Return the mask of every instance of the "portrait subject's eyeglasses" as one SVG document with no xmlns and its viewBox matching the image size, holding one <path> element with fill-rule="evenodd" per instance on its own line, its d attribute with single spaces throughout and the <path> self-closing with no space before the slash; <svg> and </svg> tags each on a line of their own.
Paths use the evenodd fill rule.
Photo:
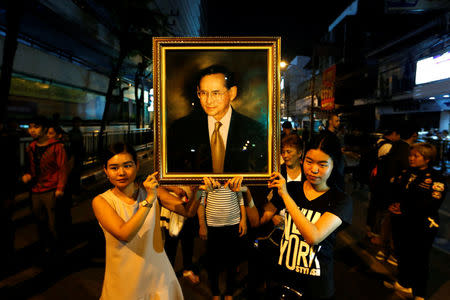
<svg viewBox="0 0 450 300">
<path fill-rule="evenodd" d="M 213 100 L 217 100 L 222 98 L 223 96 L 227 91 L 222 92 L 218 91 L 213 91 L 209 92 L 205 91 L 197 91 L 197 94 L 200 99 L 204 99 L 208 97 L 209 95 Z"/>
</svg>

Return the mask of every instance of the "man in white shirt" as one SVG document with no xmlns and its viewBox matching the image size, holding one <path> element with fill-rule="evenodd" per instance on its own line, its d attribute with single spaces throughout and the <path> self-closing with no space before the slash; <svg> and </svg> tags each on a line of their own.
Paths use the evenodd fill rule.
<svg viewBox="0 0 450 300">
<path fill-rule="evenodd" d="M 222 66 L 215 65 L 204 69 L 200 74 L 197 86 L 197 93 L 202 109 L 193 110 L 190 114 L 174 122 L 168 132 L 167 167 L 169 172 L 232 173 L 255 172 L 264 172 L 267 168 L 267 133 L 260 123 L 235 111 L 230 104 L 236 98 L 238 89 L 232 73 Z"/>
</svg>

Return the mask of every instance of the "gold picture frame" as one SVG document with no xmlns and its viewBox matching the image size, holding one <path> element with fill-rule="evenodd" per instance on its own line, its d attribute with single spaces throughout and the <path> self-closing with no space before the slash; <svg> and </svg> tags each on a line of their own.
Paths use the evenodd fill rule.
<svg viewBox="0 0 450 300">
<path fill-rule="evenodd" d="M 265 184 L 273 171 L 278 171 L 280 151 L 280 118 L 279 114 L 280 76 L 280 37 L 154 37 L 153 42 L 154 131 L 154 165 L 162 184 L 199 184 L 206 175 L 222 181 L 236 176 L 243 176 L 246 184 Z M 208 124 L 206 111 L 198 95 L 200 72 L 210 66 L 226 66 L 232 73 L 221 78 L 235 77 L 237 96 L 231 100 L 232 114 L 225 151 L 224 167 L 222 173 L 213 173 L 210 167 L 211 148 L 203 137 L 211 137 L 211 130 L 208 134 Z M 234 121 L 238 114 L 241 118 L 240 123 Z M 210 99 L 212 94 L 207 93 L 206 99 Z"/>
</svg>

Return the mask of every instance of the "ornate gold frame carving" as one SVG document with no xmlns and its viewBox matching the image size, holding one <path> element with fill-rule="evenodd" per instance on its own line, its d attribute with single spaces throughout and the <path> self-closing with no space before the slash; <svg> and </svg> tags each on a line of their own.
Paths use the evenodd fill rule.
<svg viewBox="0 0 450 300">
<path fill-rule="evenodd" d="M 153 41 L 153 76 L 154 98 L 154 163 L 155 171 L 159 171 L 159 178 L 162 184 L 199 184 L 204 176 L 213 177 L 219 180 L 224 180 L 239 175 L 243 176 L 246 184 L 266 184 L 271 173 L 278 170 L 279 166 L 280 146 L 280 118 L 279 114 L 280 98 L 280 37 L 184 37 L 155 37 Z M 267 171 L 259 173 L 226 173 L 222 174 L 204 173 L 180 173 L 167 171 L 167 125 L 173 105 L 168 107 L 167 90 L 167 58 L 174 57 L 174 53 L 182 55 L 188 53 L 195 57 L 196 52 L 202 55 L 208 54 L 208 60 L 214 63 L 214 58 L 225 56 L 232 56 L 240 53 L 251 56 L 255 53 L 265 53 L 267 65 L 267 106 L 264 101 L 258 103 L 267 109 L 267 116 L 262 118 L 266 121 L 267 131 Z M 185 72 L 186 76 L 191 74 Z M 201 59 L 200 55 L 197 59 Z"/>
</svg>

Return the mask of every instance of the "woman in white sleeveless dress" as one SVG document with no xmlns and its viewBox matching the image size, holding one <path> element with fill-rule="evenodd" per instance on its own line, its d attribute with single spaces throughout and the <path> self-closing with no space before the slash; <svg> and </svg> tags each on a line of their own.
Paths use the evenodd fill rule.
<svg viewBox="0 0 450 300">
<path fill-rule="evenodd" d="M 92 204 L 95 215 L 104 233 L 106 241 L 106 264 L 101 300 L 174 300 L 183 299 L 182 291 L 174 271 L 164 251 L 159 220 L 160 204 L 157 200 L 157 193 L 163 206 L 185 216 L 188 208 L 182 205 L 178 198 L 167 196 L 168 192 L 161 188 L 157 191 L 158 183 L 154 173 L 148 176 L 141 189 L 135 182 L 136 175 L 139 166 L 134 149 L 131 146 L 121 143 L 110 146 L 105 156 L 104 170 L 109 180 L 115 187 L 94 198 Z"/>
</svg>

